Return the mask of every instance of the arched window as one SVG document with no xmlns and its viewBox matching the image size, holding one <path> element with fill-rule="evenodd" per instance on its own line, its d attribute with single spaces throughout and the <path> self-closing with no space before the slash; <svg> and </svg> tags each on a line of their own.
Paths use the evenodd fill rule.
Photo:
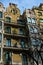
<svg viewBox="0 0 43 65">
<path fill-rule="evenodd" d="M 10 17 L 6 17 L 5 20 L 7 22 L 11 22 L 11 18 Z"/>
<path fill-rule="evenodd" d="M 3 14 L 0 10 L 0 18 L 4 17 L 3 16 Z"/>
</svg>

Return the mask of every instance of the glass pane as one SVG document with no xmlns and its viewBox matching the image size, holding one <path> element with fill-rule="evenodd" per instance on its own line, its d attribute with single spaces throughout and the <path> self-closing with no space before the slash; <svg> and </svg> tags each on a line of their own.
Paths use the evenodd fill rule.
<svg viewBox="0 0 43 65">
<path fill-rule="evenodd" d="M 32 19 L 32 23 L 35 23 L 35 19 Z"/>
<path fill-rule="evenodd" d="M 33 28 L 31 27 L 29 27 L 29 32 L 33 33 Z"/>
<path fill-rule="evenodd" d="M 0 44 L 2 41 L 2 34 L 0 32 Z"/>
<path fill-rule="evenodd" d="M 38 47 L 41 43 L 42 42 L 38 39 L 35 39 L 31 38 L 31 44 L 33 45 L 37 45 Z"/>
<path fill-rule="evenodd" d="M 2 22 L 0 20 L 0 29 L 2 29 Z"/>
<path fill-rule="evenodd" d="M 1 19 L 3 15 L 1 11 L 0 13 L 0 17 Z"/>
<path fill-rule="evenodd" d="M 6 65 L 9 64 L 11 64 L 11 53 L 7 52 L 6 55 Z"/>
<path fill-rule="evenodd" d="M 24 54 L 22 54 L 23 60 L 23 65 L 28 65 L 27 56 Z"/>
<path fill-rule="evenodd" d="M 23 25 L 25 24 L 25 22 L 21 20 L 18 20 L 17 23 Z"/>
<path fill-rule="evenodd" d="M 11 33 L 11 28 L 10 27 L 6 27 L 5 29 L 5 33 Z"/>
<path fill-rule="evenodd" d="M 31 23 L 31 18 L 27 18 L 28 23 Z"/>
<path fill-rule="evenodd" d="M 43 19 L 40 19 L 40 22 L 43 22 Z"/>
<path fill-rule="evenodd" d="M 11 46 L 11 39 L 6 39 L 6 46 Z"/>
<path fill-rule="evenodd" d="M 32 46 L 33 45 L 35 45 L 35 39 L 31 39 Z"/>
<path fill-rule="evenodd" d="M 38 31 L 35 27 L 34 29 L 34 33 L 38 33 Z"/>
<path fill-rule="evenodd" d="M 11 22 L 11 18 L 10 17 L 6 17 L 5 21 L 7 22 Z"/>
<path fill-rule="evenodd" d="M 25 48 L 25 44 L 24 40 L 20 40 L 22 41 L 20 43 L 22 48 Z"/>
<path fill-rule="evenodd" d="M 24 34 L 24 33 L 23 29 L 19 29 L 19 34 Z"/>
</svg>

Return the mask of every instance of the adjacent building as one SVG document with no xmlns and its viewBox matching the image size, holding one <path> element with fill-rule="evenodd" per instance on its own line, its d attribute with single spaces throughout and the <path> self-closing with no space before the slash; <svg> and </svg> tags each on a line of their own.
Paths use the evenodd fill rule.
<svg viewBox="0 0 43 65">
<path fill-rule="evenodd" d="M 36 18 L 38 22 L 38 25 L 40 29 L 40 34 L 41 46 L 41 55 L 43 60 L 43 3 L 42 3 L 38 6 L 40 7 L 33 7 L 32 10 L 34 11 Z"/>
<path fill-rule="evenodd" d="M 39 51 L 40 50 L 42 41 L 40 37 L 40 29 L 38 23 L 39 22 L 36 17 L 35 12 L 32 10 L 28 9 L 23 12 L 23 17 L 26 22 L 26 24 L 28 32 L 28 38 L 29 36 L 28 41 L 29 39 L 28 43 L 29 41 L 29 45 L 31 49 L 33 52 L 33 56 L 38 62 L 38 64 L 42 64 L 40 56 L 38 54 L 37 49 Z M 33 65 L 36 64 L 32 58 L 33 62 Z"/>
</svg>

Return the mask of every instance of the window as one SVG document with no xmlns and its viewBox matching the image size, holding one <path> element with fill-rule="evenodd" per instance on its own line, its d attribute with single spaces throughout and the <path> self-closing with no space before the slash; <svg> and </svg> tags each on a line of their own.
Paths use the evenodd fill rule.
<svg viewBox="0 0 43 65">
<path fill-rule="evenodd" d="M 29 32 L 34 33 L 38 33 L 38 29 L 34 27 L 29 26 L 31 27 L 29 27 Z"/>
<path fill-rule="evenodd" d="M 2 22 L 0 20 L 0 29 L 2 29 Z"/>
<path fill-rule="evenodd" d="M 23 40 L 22 39 L 20 43 L 22 48 L 25 48 L 25 41 Z"/>
<path fill-rule="evenodd" d="M 10 27 L 6 27 L 5 29 L 5 33 L 11 33 L 11 28 Z"/>
<path fill-rule="evenodd" d="M 43 23 L 43 19 L 39 19 L 41 20 L 39 21 Z"/>
<path fill-rule="evenodd" d="M 8 60 L 8 55 L 10 54 L 6 53 L 6 60 Z"/>
<path fill-rule="evenodd" d="M 24 34 L 24 30 L 23 29 L 19 29 L 19 34 Z"/>
<path fill-rule="evenodd" d="M 0 44 L 2 41 L 2 34 L 0 32 Z"/>
<path fill-rule="evenodd" d="M 34 18 L 32 18 L 32 23 L 35 24 L 35 22 L 36 22 Z"/>
<path fill-rule="evenodd" d="M 37 15 L 42 16 L 42 13 L 40 12 L 37 13 L 39 14 Z"/>
<path fill-rule="evenodd" d="M 33 33 L 33 28 L 31 27 L 29 27 L 29 32 Z"/>
<path fill-rule="evenodd" d="M 21 20 L 17 20 L 17 23 L 23 25 L 25 24 L 25 22 Z"/>
<path fill-rule="evenodd" d="M 34 28 L 34 33 L 38 33 L 38 29 L 36 28 Z"/>
<path fill-rule="evenodd" d="M 4 17 L 3 16 L 3 14 L 0 10 L 0 18 Z"/>
<path fill-rule="evenodd" d="M 6 39 L 6 46 L 11 46 L 11 39 Z"/>
<path fill-rule="evenodd" d="M 28 65 L 27 56 L 24 54 L 22 54 L 23 64 L 24 65 Z"/>
<path fill-rule="evenodd" d="M 6 53 L 6 65 L 11 64 L 11 53 L 7 52 Z"/>
<path fill-rule="evenodd" d="M 35 45 L 35 39 L 31 38 L 31 44 L 34 45 Z"/>
<path fill-rule="evenodd" d="M 10 11 L 15 15 L 17 12 L 17 10 L 13 9 Z"/>
<path fill-rule="evenodd" d="M 31 23 L 31 18 L 28 17 L 27 19 L 28 23 Z"/>
<path fill-rule="evenodd" d="M 6 17 L 5 20 L 7 22 L 11 22 L 11 18 L 10 17 Z"/>
<path fill-rule="evenodd" d="M 40 45 L 41 41 L 38 39 L 31 38 L 31 41 L 32 45 Z"/>
</svg>

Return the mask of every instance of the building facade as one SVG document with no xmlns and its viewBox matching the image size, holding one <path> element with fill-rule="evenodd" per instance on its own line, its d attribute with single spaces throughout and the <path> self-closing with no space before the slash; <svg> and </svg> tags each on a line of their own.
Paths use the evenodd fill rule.
<svg viewBox="0 0 43 65">
<path fill-rule="evenodd" d="M 6 11 L 5 11 L 2 3 L 0 3 L 0 65 L 28 65 L 28 59 L 29 61 L 28 56 L 27 54 L 29 50 L 28 47 L 28 38 L 26 28 L 25 24 L 26 25 L 25 21 L 21 18 L 23 18 L 20 14 L 20 10 L 18 9 L 16 4 L 10 3 L 8 7 L 6 9 Z"/>
<path fill-rule="evenodd" d="M 34 11 L 36 18 L 38 22 L 38 25 L 40 29 L 40 34 L 41 46 L 41 50 L 40 48 L 42 58 L 43 60 L 43 3 L 42 3 L 38 6 L 40 7 L 33 7 L 32 10 Z"/>
<path fill-rule="evenodd" d="M 35 14 L 33 10 L 28 9 L 24 11 L 23 16 L 24 20 L 26 21 L 28 32 L 28 37 L 30 38 L 29 42 L 30 44 L 29 45 L 31 49 L 33 52 L 32 54 L 34 58 L 39 62 L 36 64 L 32 58 L 33 62 L 33 65 L 36 65 L 34 64 L 38 65 L 40 65 L 38 64 L 42 65 L 41 57 L 40 56 L 38 52 L 40 50 L 42 41 L 40 35 L 40 29 L 38 23 L 39 21 L 37 19 Z M 37 52 L 37 50 L 38 50 L 38 51 Z"/>
<path fill-rule="evenodd" d="M 35 11 L 37 10 L 32 9 L 34 10 L 30 10 L 30 9 L 24 11 L 22 16 L 21 14 L 20 16 L 20 10 L 18 9 L 16 4 L 10 3 L 9 4 L 9 5 L 6 9 L 5 11 L 4 5 L 0 2 L 0 65 L 37 65 L 40 63 L 42 65 L 41 63 L 41 59 L 40 56 L 38 56 L 37 48 L 39 51 L 41 46 L 42 40 L 38 39 L 41 37 L 42 39 L 39 25 L 41 24 L 42 27 L 42 23 L 43 21 L 43 20 L 41 20 L 42 22 L 40 23 L 39 24 L 39 19 L 37 18 L 36 17 Z M 40 6 L 41 8 L 41 5 Z M 38 64 L 37 63 L 38 61 Z"/>
</svg>

